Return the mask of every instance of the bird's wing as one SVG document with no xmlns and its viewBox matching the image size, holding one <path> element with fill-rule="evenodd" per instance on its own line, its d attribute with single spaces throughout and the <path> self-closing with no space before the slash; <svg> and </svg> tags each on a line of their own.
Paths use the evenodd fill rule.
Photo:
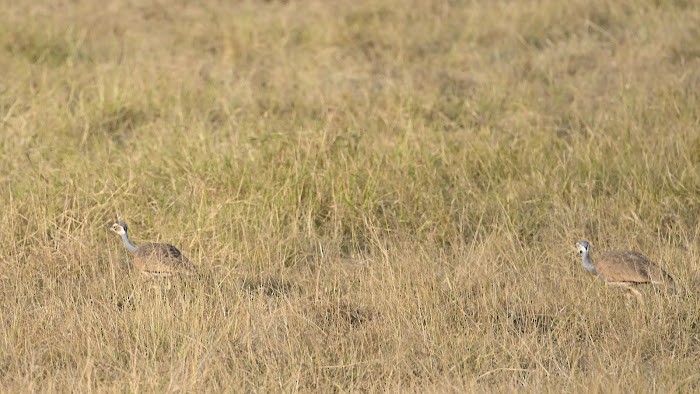
<svg viewBox="0 0 700 394">
<path fill-rule="evenodd" d="M 649 271 L 658 268 L 643 255 L 637 252 L 629 251 L 623 252 L 610 252 L 599 256 L 596 266 L 598 272 L 605 280 L 613 282 L 626 282 L 639 283 L 650 282 L 652 278 Z"/>
<path fill-rule="evenodd" d="M 140 246 L 134 257 L 141 260 L 144 271 L 150 273 L 170 274 L 177 273 L 192 273 L 196 272 L 196 267 L 173 245 L 165 243 L 154 243 Z"/>
</svg>

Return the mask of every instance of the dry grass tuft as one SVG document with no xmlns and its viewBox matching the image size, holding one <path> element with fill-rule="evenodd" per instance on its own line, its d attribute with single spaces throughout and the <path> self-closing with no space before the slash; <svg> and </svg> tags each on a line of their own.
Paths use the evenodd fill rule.
<svg viewBox="0 0 700 394">
<path fill-rule="evenodd" d="M 7 391 L 335 391 L 463 392 L 468 391 L 694 391 L 700 389 L 700 273 L 700 8 L 694 1 L 412 1 L 310 1 L 187 2 L 182 4 L 7 2 L 0 17 L 0 176 L 0 228 L 0 384 Z M 678 298 L 646 287 L 644 308 L 580 269 L 573 243 L 589 239 L 598 251 L 627 247 L 642 251 L 673 275 L 685 290 Z M 135 241 L 171 241 L 202 268 L 202 275 L 157 286 L 132 270 L 126 250 L 103 225 L 116 217 L 129 221 Z"/>
</svg>

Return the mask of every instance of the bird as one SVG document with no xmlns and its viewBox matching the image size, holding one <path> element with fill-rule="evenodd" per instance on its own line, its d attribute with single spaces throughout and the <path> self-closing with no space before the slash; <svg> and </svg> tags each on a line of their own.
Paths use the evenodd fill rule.
<svg viewBox="0 0 700 394">
<path fill-rule="evenodd" d="M 643 303 L 642 295 L 634 286 L 641 284 L 665 285 L 670 290 L 675 292 L 675 283 L 673 278 L 664 270 L 652 262 L 644 255 L 635 251 L 622 251 L 608 252 L 598 256 L 595 263 L 591 260 L 589 242 L 584 240 L 576 243 L 577 251 L 582 257 L 582 265 L 587 271 L 603 280 L 609 285 L 623 287 L 633 294 Z"/>
<path fill-rule="evenodd" d="M 110 230 L 116 234 L 120 235 L 125 246 L 133 255 L 133 265 L 142 273 L 152 277 L 170 277 L 174 275 L 193 275 L 198 272 L 197 267 L 192 263 L 173 245 L 166 243 L 148 243 L 137 246 L 129 239 L 128 232 L 128 225 L 123 221 L 119 221 L 112 224 Z"/>
</svg>

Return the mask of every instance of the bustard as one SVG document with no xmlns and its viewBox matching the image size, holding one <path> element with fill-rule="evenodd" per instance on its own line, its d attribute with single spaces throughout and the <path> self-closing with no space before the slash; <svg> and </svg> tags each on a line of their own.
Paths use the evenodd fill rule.
<svg viewBox="0 0 700 394">
<path fill-rule="evenodd" d="M 128 238 L 128 228 L 125 222 L 121 221 L 114 223 L 110 230 L 121 236 L 125 246 L 133 255 L 133 264 L 139 271 L 149 276 L 158 277 L 168 277 L 179 274 L 189 275 L 197 273 L 197 268 L 173 245 L 166 243 L 149 243 L 137 246 Z"/>
<path fill-rule="evenodd" d="M 604 253 L 597 257 L 595 263 L 591 260 L 590 253 L 590 244 L 586 241 L 578 241 L 576 245 L 579 253 L 582 257 L 582 265 L 588 271 L 604 280 L 607 284 L 626 288 L 642 302 L 644 301 L 641 294 L 634 286 L 640 284 L 650 283 L 654 285 L 666 285 L 671 291 L 675 292 L 675 286 L 673 278 L 662 269 L 653 263 L 645 256 L 638 252 L 632 251 L 621 251 Z"/>
</svg>

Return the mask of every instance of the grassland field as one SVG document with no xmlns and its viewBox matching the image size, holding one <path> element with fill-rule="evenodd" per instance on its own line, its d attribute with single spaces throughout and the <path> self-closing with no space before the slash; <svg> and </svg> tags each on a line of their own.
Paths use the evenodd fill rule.
<svg viewBox="0 0 700 394">
<path fill-rule="evenodd" d="M 551 392 L 698 392 L 700 385 L 700 3 L 690 0 L 354 1 L 2 1 L 0 21 L 0 392 Z M 675 277 L 684 292 L 675 296 L 653 287 L 641 287 L 643 305 L 583 271 L 573 243 L 587 238 L 596 252 L 617 249 L 639 249 Z M 104 227 L 116 219 L 126 219 L 134 242 L 165 241 L 175 244 L 200 267 L 201 277 L 174 279 L 168 288 L 136 273 L 121 241 Z"/>
</svg>

